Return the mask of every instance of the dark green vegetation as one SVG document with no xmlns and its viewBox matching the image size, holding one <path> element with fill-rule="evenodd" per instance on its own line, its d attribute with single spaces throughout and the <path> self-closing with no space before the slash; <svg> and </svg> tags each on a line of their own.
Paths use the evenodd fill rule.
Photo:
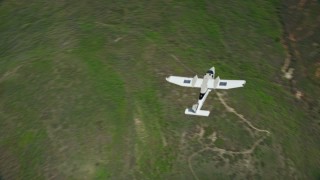
<svg viewBox="0 0 320 180">
<path fill-rule="evenodd" d="M 107 179 L 212 179 L 216 178 L 273 179 L 316 179 L 320 177 L 320 154 L 319 127 L 309 115 L 286 86 L 280 70 L 286 55 L 285 50 L 280 42 L 283 32 L 277 11 L 282 3 L 275 1 L 191 1 L 138 1 L 134 3 L 121 1 L 31 1 L 25 2 L 0 0 L 0 179 Z M 226 111 L 213 91 L 203 107 L 212 111 L 208 118 L 187 116 L 183 114 L 184 108 L 195 102 L 199 90 L 179 88 L 164 81 L 167 75 L 195 76 L 193 72 L 188 71 L 188 67 L 200 75 L 213 65 L 222 79 L 247 79 L 246 87 L 230 91 L 224 96 L 228 103 L 257 127 L 272 132 L 250 154 L 228 155 L 202 149 L 207 146 L 236 151 L 243 151 L 250 148 L 264 133 L 255 133 L 235 115 Z M 318 80 L 306 81 L 306 87 L 314 88 L 313 82 Z M 211 140 L 215 132 L 217 140 Z"/>
</svg>

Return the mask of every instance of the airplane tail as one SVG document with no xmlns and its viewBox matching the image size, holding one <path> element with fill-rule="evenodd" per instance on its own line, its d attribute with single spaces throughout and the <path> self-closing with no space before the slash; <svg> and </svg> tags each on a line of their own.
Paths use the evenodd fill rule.
<svg viewBox="0 0 320 180">
<path fill-rule="evenodd" d="M 197 103 L 193 105 L 192 108 L 193 112 L 196 112 L 198 107 L 198 103 Z"/>
<path fill-rule="evenodd" d="M 185 114 L 191 115 L 202 116 L 209 116 L 210 112 L 211 111 L 207 111 L 198 109 L 199 104 L 197 103 L 193 105 L 192 108 L 188 108 L 185 110 Z"/>
</svg>

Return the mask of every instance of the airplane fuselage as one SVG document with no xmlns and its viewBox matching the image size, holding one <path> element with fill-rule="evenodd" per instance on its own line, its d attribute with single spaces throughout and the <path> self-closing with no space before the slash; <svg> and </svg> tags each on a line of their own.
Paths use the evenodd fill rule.
<svg viewBox="0 0 320 180">
<path fill-rule="evenodd" d="M 215 75 L 215 68 L 213 67 L 209 69 L 204 76 L 203 79 L 201 86 L 198 102 L 197 104 L 194 104 L 192 108 L 193 112 L 198 112 L 201 108 L 206 98 L 211 90 L 208 86 L 208 82 L 209 80 L 213 80 Z"/>
<path fill-rule="evenodd" d="M 220 79 L 220 77 L 215 78 L 215 69 L 216 68 L 212 67 L 206 73 L 203 78 L 198 78 L 197 74 L 192 78 L 188 77 L 170 76 L 166 78 L 167 81 L 174 84 L 181 86 L 186 87 L 200 88 L 200 94 L 198 100 L 198 102 L 191 107 L 193 108 L 188 108 L 185 110 L 185 114 L 194 115 L 204 116 L 208 116 L 210 113 L 210 111 L 202 110 L 201 109 L 204 102 L 208 95 L 211 91 L 213 89 L 229 89 L 243 87 L 246 82 L 245 80 L 230 80 Z"/>
<path fill-rule="evenodd" d="M 203 100 L 202 99 L 207 91 L 208 89 L 208 82 L 209 80 L 213 80 L 215 75 L 215 68 L 213 67 L 209 69 L 204 76 L 203 81 L 201 85 L 200 95 L 199 96 L 199 100 Z"/>
</svg>

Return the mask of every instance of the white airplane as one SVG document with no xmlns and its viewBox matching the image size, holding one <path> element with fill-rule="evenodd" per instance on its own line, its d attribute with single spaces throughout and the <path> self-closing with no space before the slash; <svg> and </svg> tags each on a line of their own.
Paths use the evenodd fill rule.
<svg viewBox="0 0 320 180">
<path fill-rule="evenodd" d="M 193 78 L 174 76 L 170 76 L 166 78 L 167 81 L 171 83 L 176 84 L 180 86 L 188 87 L 201 88 L 198 103 L 193 105 L 192 108 L 188 108 L 185 110 L 185 114 L 192 115 L 205 116 L 209 116 L 210 112 L 210 111 L 201 110 L 201 108 L 205 100 L 209 93 L 212 89 L 230 89 L 234 88 L 243 87 L 246 82 L 245 80 L 224 80 L 219 78 L 219 75 L 215 80 L 214 78 L 215 72 L 215 68 L 213 67 L 208 70 L 204 76 L 204 78 L 198 78 L 197 74 Z"/>
</svg>

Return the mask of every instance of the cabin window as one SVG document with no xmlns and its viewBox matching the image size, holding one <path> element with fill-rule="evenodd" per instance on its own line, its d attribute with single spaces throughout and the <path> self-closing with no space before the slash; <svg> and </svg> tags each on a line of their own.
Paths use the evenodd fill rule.
<svg viewBox="0 0 320 180">
<path fill-rule="evenodd" d="M 226 86 L 227 84 L 227 82 L 221 82 L 220 81 L 219 86 Z"/>
<path fill-rule="evenodd" d="M 192 81 L 190 80 L 184 80 L 185 81 L 183 82 L 188 84 Z"/>
<path fill-rule="evenodd" d="M 208 70 L 207 73 L 210 74 L 214 74 L 212 70 Z"/>
</svg>

